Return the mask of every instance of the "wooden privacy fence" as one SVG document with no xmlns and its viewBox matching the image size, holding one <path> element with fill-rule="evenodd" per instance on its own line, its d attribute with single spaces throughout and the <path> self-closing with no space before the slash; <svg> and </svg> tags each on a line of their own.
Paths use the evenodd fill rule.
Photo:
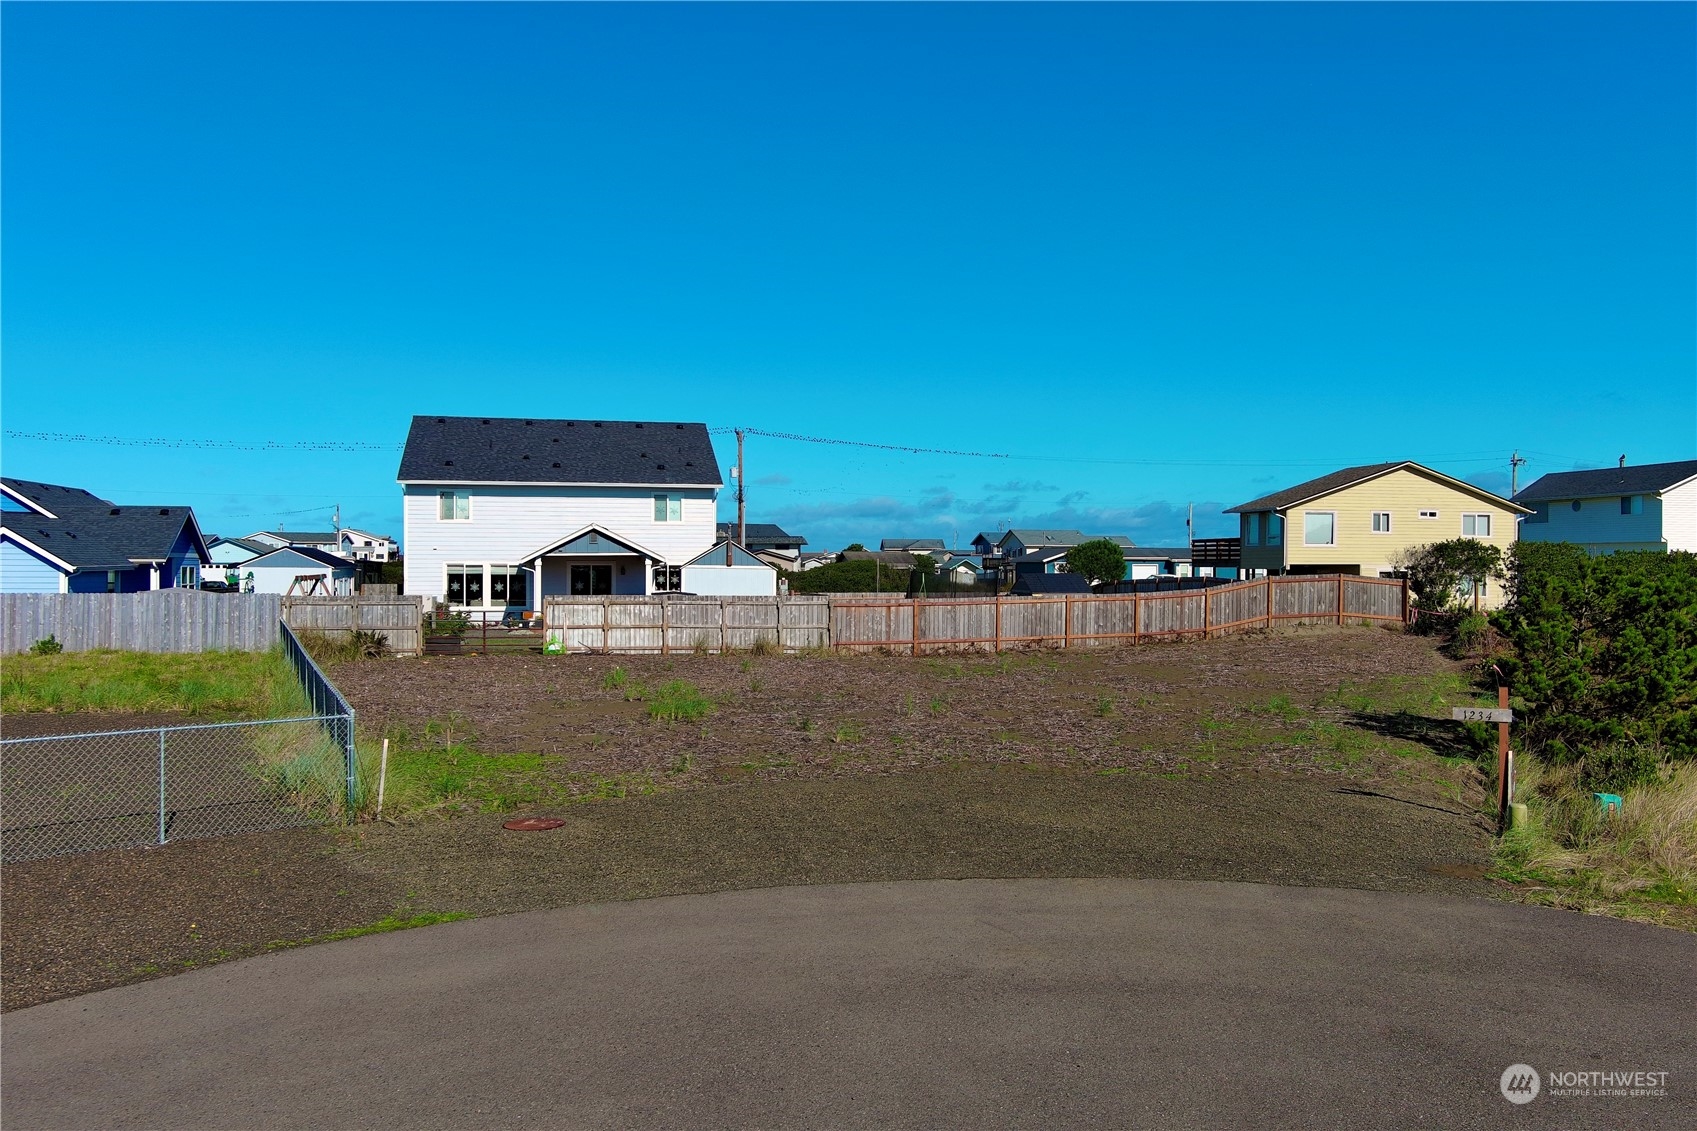
<svg viewBox="0 0 1697 1131">
<path fill-rule="evenodd" d="M 282 597 L 282 618 L 295 632 L 312 631 L 335 635 L 359 630 L 383 634 L 390 653 L 401 656 L 423 654 L 422 626 L 423 603 L 420 597 L 389 594 L 369 595 L 358 593 L 351 597 Z"/>
<path fill-rule="evenodd" d="M 544 599 L 544 638 L 548 645 L 561 645 L 568 651 L 597 651 L 668 654 L 698 651 L 748 650 L 761 643 L 789 651 L 830 646 L 830 601 L 817 596 L 767 597 L 673 597 L 652 595 L 587 597 L 549 596 Z"/>
<path fill-rule="evenodd" d="M 421 602 L 415 597 L 292 598 L 262 593 L 213 593 L 187 589 L 169 589 L 125 594 L 0 594 L 0 654 L 25 652 L 37 641 L 52 635 L 67 652 L 106 649 L 149 652 L 266 651 L 279 643 L 278 622 L 286 619 L 291 628 L 335 634 L 361 628 L 385 634 L 390 650 L 403 655 L 420 651 Z"/>
<path fill-rule="evenodd" d="M 1283 624 L 1403 621 L 1409 598 L 1403 581 L 1347 576 L 1267 578 L 1184 592 L 1088 596 L 913 599 L 873 594 L 775 597 L 546 597 L 544 604 L 545 642 L 571 651 L 668 654 L 695 651 L 747 650 L 762 641 L 785 651 L 829 647 L 842 650 L 911 652 L 1118 645 L 1165 638 L 1207 637 Z"/>
<path fill-rule="evenodd" d="M 937 600 L 836 599 L 831 602 L 830 644 L 839 650 L 924 652 L 968 649 L 997 651 L 1023 647 L 1083 647 L 1128 644 L 1165 638 L 1208 637 L 1284 624 L 1374 622 L 1403 622 L 1409 599 L 1404 581 L 1330 575 L 1264 578 L 1214 588 L 1172 593 Z"/>
</svg>

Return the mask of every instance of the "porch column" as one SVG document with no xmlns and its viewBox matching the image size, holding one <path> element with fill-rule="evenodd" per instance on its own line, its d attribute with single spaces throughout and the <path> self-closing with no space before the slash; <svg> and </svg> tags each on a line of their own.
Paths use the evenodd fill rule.
<svg viewBox="0 0 1697 1131">
<path fill-rule="evenodd" d="M 543 559 L 539 557 L 534 560 L 534 569 L 533 580 L 534 590 L 533 594 L 534 610 L 540 619 L 543 609 L 542 578 L 542 569 Z"/>
<path fill-rule="evenodd" d="M 654 566 L 652 559 L 644 557 L 643 562 L 644 595 L 648 595 L 654 593 L 652 573 Z"/>
<path fill-rule="evenodd" d="M 150 566 L 150 590 L 158 590 L 160 587 L 160 578 L 162 566 L 156 563 Z"/>
</svg>

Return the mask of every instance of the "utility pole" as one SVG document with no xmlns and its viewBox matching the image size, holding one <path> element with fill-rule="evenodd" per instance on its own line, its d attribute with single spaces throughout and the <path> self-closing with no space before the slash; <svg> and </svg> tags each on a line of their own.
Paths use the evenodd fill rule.
<svg viewBox="0 0 1697 1131">
<path fill-rule="evenodd" d="M 1518 450 L 1515 450 L 1511 456 L 1511 487 L 1510 500 L 1518 493 L 1518 473 L 1519 467 L 1526 464 L 1527 460 L 1518 456 Z"/>
<path fill-rule="evenodd" d="M 746 476 L 744 462 L 744 430 L 739 428 L 735 430 L 737 442 L 737 498 L 738 544 L 746 547 L 746 527 L 745 490 Z"/>
</svg>

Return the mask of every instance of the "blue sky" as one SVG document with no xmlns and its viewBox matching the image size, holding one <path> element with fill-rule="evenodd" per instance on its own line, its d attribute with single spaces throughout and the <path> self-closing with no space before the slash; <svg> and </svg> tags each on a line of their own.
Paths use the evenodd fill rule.
<svg viewBox="0 0 1697 1131">
<path fill-rule="evenodd" d="M 338 502 L 345 522 L 399 533 L 398 448 L 412 412 L 687 420 L 881 444 L 1005 453 L 1006 460 L 924 455 L 756 437 L 749 444 L 750 520 L 779 522 L 823 548 L 890 535 L 960 537 L 1011 522 L 1127 534 L 1145 545 L 1182 541 L 1186 504 L 1196 504 L 1199 535 L 1230 531 L 1220 508 L 1347 464 L 1409 457 L 1503 490 L 1512 449 L 1529 456 L 1521 483 L 1547 470 L 1697 456 L 1697 130 L 1691 5 L 475 6 L 7 4 L 3 10 L 3 420 L 6 431 L 195 441 L 165 448 L 5 437 L 5 473 L 79 485 L 124 502 L 192 503 L 211 533 L 325 526 Z M 373 444 L 364 451 L 236 450 L 203 443 Z"/>
</svg>

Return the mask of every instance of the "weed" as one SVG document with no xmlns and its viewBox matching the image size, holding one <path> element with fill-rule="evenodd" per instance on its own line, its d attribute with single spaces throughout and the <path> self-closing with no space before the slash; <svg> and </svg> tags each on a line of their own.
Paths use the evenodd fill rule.
<svg viewBox="0 0 1697 1131">
<path fill-rule="evenodd" d="M 751 693 L 759 693 L 763 688 L 763 682 L 757 678 L 749 680 L 748 688 Z"/>
<path fill-rule="evenodd" d="M 1255 713 L 1272 716 L 1287 721 L 1294 720 L 1302 714 L 1301 709 L 1295 706 L 1288 695 L 1279 694 L 1271 697 L 1263 704 L 1253 709 Z"/>
<path fill-rule="evenodd" d="M 647 716 L 654 721 L 676 722 L 681 721 L 697 721 L 711 714 L 715 709 L 712 701 L 706 697 L 690 682 L 679 680 L 672 680 L 656 688 L 647 698 Z"/>
<path fill-rule="evenodd" d="M 832 736 L 831 741 L 837 744 L 861 742 L 862 732 L 858 724 L 849 722 L 838 726 Z"/>
<path fill-rule="evenodd" d="M 934 716 L 943 714 L 947 706 L 945 700 L 939 697 L 933 697 L 929 703 L 929 711 Z"/>
<path fill-rule="evenodd" d="M 688 773 L 693 767 L 693 755 L 687 752 L 678 756 L 667 771 L 673 775 Z"/>
<path fill-rule="evenodd" d="M 759 657 L 769 656 L 778 654 L 781 650 L 776 639 L 763 635 L 756 638 L 750 648 L 751 655 Z"/>
<path fill-rule="evenodd" d="M 5 713 L 43 711 L 175 711 L 187 714 L 238 714 L 248 717 L 288 717 L 312 713 L 292 670 L 279 649 L 268 652 L 137 653 L 102 650 L 53 654 L 9 656 L 0 675 L 0 710 Z"/>
<path fill-rule="evenodd" d="M 740 671 L 745 674 L 753 670 L 753 665 L 751 660 L 745 659 L 740 662 Z"/>
<path fill-rule="evenodd" d="M 1114 701 L 1112 697 L 1107 695 L 1101 695 L 1096 698 L 1094 713 L 1099 717 L 1107 718 L 1114 714 Z"/>
<path fill-rule="evenodd" d="M 54 634 L 50 634 L 48 637 L 37 640 L 30 646 L 29 651 L 32 655 L 42 656 L 47 655 L 56 655 L 62 653 L 63 647 Z"/>
<path fill-rule="evenodd" d="M 629 675 L 621 666 L 614 666 L 604 678 L 601 685 L 603 690 L 611 691 L 623 689 L 629 681 Z"/>
<path fill-rule="evenodd" d="M 810 734 L 814 733 L 816 729 L 816 723 L 810 718 L 801 718 L 798 723 L 799 729 L 805 733 Z"/>
</svg>

